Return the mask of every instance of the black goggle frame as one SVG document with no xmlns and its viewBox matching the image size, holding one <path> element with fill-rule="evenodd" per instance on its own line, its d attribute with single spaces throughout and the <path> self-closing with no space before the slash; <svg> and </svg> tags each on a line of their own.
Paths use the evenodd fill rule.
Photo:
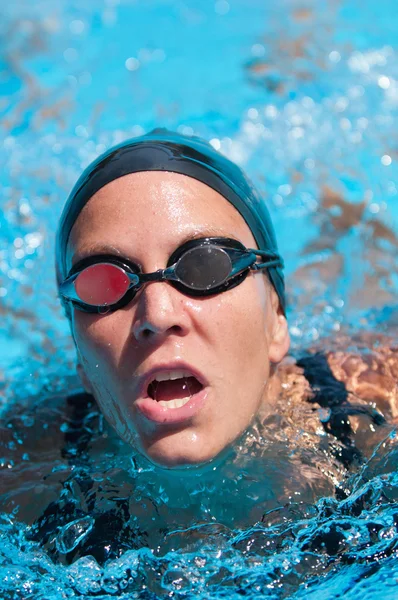
<svg viewBox="0 0 398 600">
<path fill-rule="evenodd" d="M 224 292 L 240 284 L 246 277 L 250 270 L 260 270 L 275 266 L 283 267 L 283 262 L 280 256 L 273 252 L 247 248 L 237 240 L 231 238 L 215 237 L 208 237 L 188 241 L 176 249 L 170 257 L 166 268 L 152 273 L 142 273 L 140 267 L 127 259 L 113 255 L 105 254 L 90 256 L 81 260 L 73 266 L 64 282 L 60 285 L 59 289 L 62 301 L 70 302 L 79 310 L 90 313 L 107 313 L 122 308 L 131 302 L 141 287 L 146 283 L 167 281 L 185 295 L 196 297 L 204 297 Z M 78 276 L 87 268 L 96 264 L 111 264 L 119 267 L 130 280 L 130 284 L 126 292 L 120 300 L 115 303 L 98 306 L 84 303 L 78 296 L 75 289 L 74 283 Z M 229 257 L 231 264 L 231 271 L 223 281 L 213 287 L 202 289 L 196 289 L 183 282 L 176 273 L 180 259 L 194 248 L 217 247 L 224 251 Z M 261 262 L 257 262 L 258 257 L 265 259 Z"/>
</svg>

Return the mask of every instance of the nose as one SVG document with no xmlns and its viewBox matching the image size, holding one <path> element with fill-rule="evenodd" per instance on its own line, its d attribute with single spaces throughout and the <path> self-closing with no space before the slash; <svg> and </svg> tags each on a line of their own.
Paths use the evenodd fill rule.
<svg viewBox="0 0 398 600">
<path fill-rule="evenodd" d="M 184 296 L 167 282 L 147 282 L 140 291 L 137 298 L 136 312 L 133 327 L 133 335 L 138 342 L 149 341 L 153 342 L 172 334 L 179 336 L 183 336 L 187 334 L 189 330 L 189 316 L 185 309 L 184 302 Z"/>
</svg>

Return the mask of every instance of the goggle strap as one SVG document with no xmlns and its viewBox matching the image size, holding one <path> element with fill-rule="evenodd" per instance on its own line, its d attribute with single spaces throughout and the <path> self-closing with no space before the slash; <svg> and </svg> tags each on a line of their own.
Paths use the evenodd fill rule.
<svg viewBox="0 0 398 600">
<path fill-rule="evenodd" d="M 283 259 L 279 258 L 274 260 L 268 261 L 261 263 L 254 263 L 252 267 L 254 270 L 258 270 L 271 267 L 278 266 L 282 268 L 284 267 Z"/>
<path fill-rule="evenodd" d="M 274 252 L 256 249 L 247 249 L 247 251 L 251 252 L 257 255 L 265 258 L 276 259 L 280 259 L 280 255 Z"/>
</svg>

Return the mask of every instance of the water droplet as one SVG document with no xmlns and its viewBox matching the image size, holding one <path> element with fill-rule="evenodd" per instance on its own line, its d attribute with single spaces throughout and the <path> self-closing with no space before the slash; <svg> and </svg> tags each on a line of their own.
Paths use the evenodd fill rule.
<svg viewBox="0 0 398 600">
<path fill-rule="evenodd" d="M 105 315 L 110 312 L 110 307 L 106 305 L 105 305 L 98 308 L 98 314 L 103 315 Z"/>
<path fill-rule="evenodd" d="M 71 522 L 60 529 L 56 538 L 56 549 L 62 554 L 66 554 L 74 550 L 77 546 L 91 531 L 95 522 L 94 518 L 90 516 L 87 516 Z"/>
</svg>

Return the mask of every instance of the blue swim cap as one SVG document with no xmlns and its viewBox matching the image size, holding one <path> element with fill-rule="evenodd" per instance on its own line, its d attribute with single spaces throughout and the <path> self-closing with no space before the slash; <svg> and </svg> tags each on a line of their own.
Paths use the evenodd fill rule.
<svg viewBox="0 0 398 600">
<path fill-rule="evenodd" d="M 148 134 L 128 140 L 110 149 L 88 166 L 75 185 L 67 201 L 60 219 L 56 240 L 56 264 L 58 285 L 67 277 L 66 260 L 66 249 L 71 230 L 80 212 L 91 197 L 100 189 L 110 182 L 127 174 L 145 171 L 167 171 L 187 175 L 204 183 L 224 196 L 239 212 L 251 230 L 258 245 L 259 249 L 278 253 L 276 238 L 269 211 L 253 185 L 239 167 L 214 149 L 210 144 L 201 138 L 181 135 L 164 129 L 156 129 Z M 278 295 L 282 309 L 285 313 L 285 292 L 283 270 L 279 265 L 267 269 L 271 281 Z"/>
</svg>

